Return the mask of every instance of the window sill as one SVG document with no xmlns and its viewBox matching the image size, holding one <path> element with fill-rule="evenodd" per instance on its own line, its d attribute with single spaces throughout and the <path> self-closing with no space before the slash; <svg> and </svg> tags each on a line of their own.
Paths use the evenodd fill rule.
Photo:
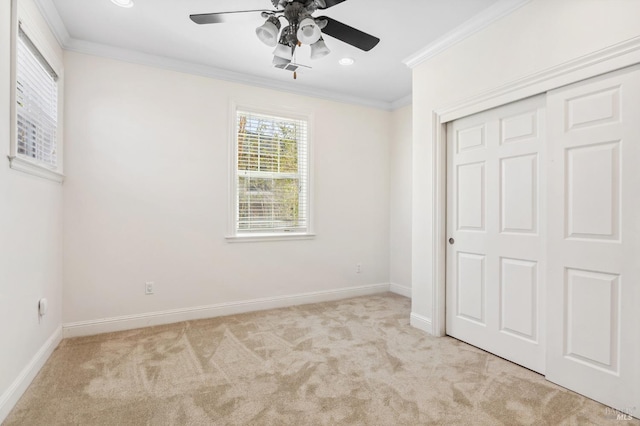
<svg viewBox="0 0 640 426">
<path fill-rule="evenodd" d="M 316 235 L 311 233 L 295 233 L 291 234 L 271 233 L 267 233 L 263 234 L 253 234 L 243 235 L 225 236 L 227 242 L 231 243 L 254 242 L 288 241 L 297 240 L 305 240 L 314 239 Z"/>
<path fill-rule="evenodd" d="M 17 156 L 8 156 L 10 164 L 10 168 L 19 171 L 59 183 L 63 183 L 65 176 L 58 172 Z"/>
</svg>

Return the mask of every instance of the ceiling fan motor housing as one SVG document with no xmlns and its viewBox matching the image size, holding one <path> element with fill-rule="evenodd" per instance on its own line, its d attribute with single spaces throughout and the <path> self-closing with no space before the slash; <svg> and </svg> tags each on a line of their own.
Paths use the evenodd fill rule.
<svg viewBox="0 0 640 426">
<path fill-rule="evenodd" d="M 303 3 L 305 7 L 309 8 L 310 7 L 314 7 L 314 11 L 317 8 L 326 8 L 326 0 L 271 0 L 273 6 L 276 8 L 280 7 L 285 8 L 287 4 L 290 4 L 295 2 L 299 3 Z"/>
<path fill-rule="evenodd" d="M 310 15 L 305 6 L 301 3 L 297 2 L 289 3 L 285 8 L 284 13 L 284 17 L 288 20 L 291 25 L 298 25 L 301 20 L 305 17 Z"/>
</svg>

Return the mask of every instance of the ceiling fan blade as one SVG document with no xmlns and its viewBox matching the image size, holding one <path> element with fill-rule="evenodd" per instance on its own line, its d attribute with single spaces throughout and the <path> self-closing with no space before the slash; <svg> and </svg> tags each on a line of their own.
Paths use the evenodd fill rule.
<svg viewBox="0 0 640 426">
<path fill-rule="evenodd" d="M 380 39 L 363 32 L 340 22 L 328 17 L 324 16 L 316 19 L 327 20 L 327 25 L 322 30 L 322 32 L 344 42 L 364 51 L 369 51 L 379 43 Z"/>
<path fill-rule="evenodd" d="M 190 19 L 197 24 L 205 24 L 222 23 L 233 22 L 252 21 L 263 12 L 271 13 L 275 13 L 275 11 L 261 9 L 259 10 L 236 11 L 228 12 L 198 14 L 194 14 L 190 15 Z"/>
<path fill-rule="evenodd" d="M 325 0 L 326 6 L 324 7 L 320 7 L 317 9 L 323 9 L 321 10 L 327 9 L 343 2 L 347 0 Z"/>
</svg>

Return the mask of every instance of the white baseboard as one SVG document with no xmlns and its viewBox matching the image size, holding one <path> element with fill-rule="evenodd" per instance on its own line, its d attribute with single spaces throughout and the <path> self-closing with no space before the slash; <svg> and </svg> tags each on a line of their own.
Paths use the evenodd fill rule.
<svg viewBox="0 0 640 426">
<path fill-rule="evenodd" d="M 390 291 L 390 284 L 384 283 L 338 289 L 291 295 L 256 299 L 203 306 L 124 316 L 63 324 L 63 334 L 65 338 L 84 336 L 154 326 L 184 321 L 216 317 L 270 309 L 330 301 L 386 292 Z"/>
<path fill-rule="evenodd" d="M 427 333 L 433 335 L 433 328 L 431 319 L 412 312 L 410 316 L 410 325 Z"/>
<path fill-rule="evenodd" d="M 29 362 L 10 386 L 0 397 L 0 424 L 4 421 L 10 412 L 27 389 L 33 380 L 50 356 L 54 350 L 62 340 L 62 326 L 59 326 L 47 340 Z"/>
<path fill-rule="evenodd" d="M 412 292 L 411 287 L 406 286 L 394 283 L 391 283 L 390 286 L 389 291 L 396 294 L 404 296 L 410 298 L 412 297 Z"/>
</svg>

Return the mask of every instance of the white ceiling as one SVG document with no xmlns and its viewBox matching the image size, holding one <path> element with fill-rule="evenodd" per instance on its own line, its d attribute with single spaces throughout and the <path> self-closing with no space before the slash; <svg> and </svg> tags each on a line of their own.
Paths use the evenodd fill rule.
<svg viewBox="0 0 640 426">
<path fill-rule="evenodd" d="M 352 100 L 373 105 L 392 105 L 411 95 L 411 71 L 402 61 L 441 38 L 500 0 L 349 0 L 323 11 L 317 11 L 314 16 L 325 15 L 380 38 L 381 42 L 371 52 L 364 52 L 331 37 L 324 37 L 331 54 L 314 62 L 309 59 L 309 46 L 299 49 L 297 62 L 314 67 L 298 73 L 298 79 L 294 81 L 290 72 L 271 67 L 272 48 L 263 45 L 255 36 L 255 28 L 265 22 L 259 16 L 252 22 L 197 25 L 189 19 L 189 14 L 272 8 L 270 0 L 134 0 L 135 6 L 127 9 L 116 6 L 109 0 L 35 0 L 58 37 L 67 49 L 108 55 L 146 58 L 146 62 L 181 64 L 224 79 L 281 88 L 290 91 Z M 338 64 L 341 57 L 351 57 L 357 62 L 347 68 Z"/>
</svg>

